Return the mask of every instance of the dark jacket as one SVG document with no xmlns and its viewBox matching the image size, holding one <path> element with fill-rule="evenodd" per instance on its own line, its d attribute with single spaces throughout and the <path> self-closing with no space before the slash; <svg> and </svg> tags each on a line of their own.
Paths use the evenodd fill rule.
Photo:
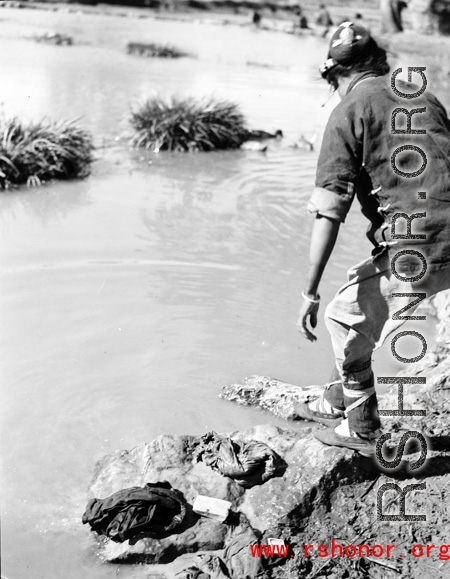
<svg viewBox="0 0 450 579">
<path fill-rule="evenodd" d="M 106 535 L 116 542 L 123 542 L 142 533 L 149 533 L 154 537 L 158 538 L 171 533 L 173 529 L 179 526 L 185 517 L 186 509 L 184 498 L 181 492 L 171 487 L 170 483 L 166 482 L 148 483 L 143 487 L 133 487 L 121 490 L 104 499 L 95 498 L 89 501 L 82 519 L 83 524 L 89 523 L 91 530 L 96 532 L 100 535 Z"/>
<path fill-rule="evenodd" d="M 418 98 L 408 99 L 397 96 L 391 88 L 391 75 L 374 77 L 366 74 L 355 78 L 346 95 L 332 113 L 326 127 L 317 167 L 316 186 L 308 207 L 311 211 L 343 222 L 356 194 L 360 202 L 363 214 L 371 221 L 367 235 L 375 246 L 375 254 L 391 241 L 391 218 L 396 213 L 416 214 L 426 212 L 426 217 L 412 220 L 412 234 L 426 234 L 426 239 L 414 240 L 396 240 L 391 250 L 414 249 L 423 253 L 430 270 L 450 263 L 450 123 L 444 108 L 434 95 L 427 90 Z M 391 155 L 401 145 L 415 145 L 425 152 L 427 163 L 425 170 L 418 177 L 408 178 L 398 175 L 391 164 Z M 401 135 L 391 133 L 391 112 L 398 107 L 409 110 L 426 107 L 426 111 L 412 116 L 412 129 L 426 130 L 426 134 Z M 418 153 L 408 151 L 398 154 L 396 160 L 397 169 L 411 174 L 422 165 L 422 159 Z M 396 86 L 401 92 L 412 93 L 419 88 L 397 80 Z M 396 118 L 396 129 L 406 129 L 406 116 L 400 112 Z M 397 221 L 396 233 L 405 233 L 404 220 Z M 426 199 L 419 197 L 418 192 L 426 192 Z"/>
</svg>

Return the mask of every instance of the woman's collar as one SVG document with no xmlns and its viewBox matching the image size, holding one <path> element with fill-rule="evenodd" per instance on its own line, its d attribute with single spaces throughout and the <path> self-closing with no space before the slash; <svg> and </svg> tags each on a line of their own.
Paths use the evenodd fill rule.
<svg viewBox="0 0 450 579">
<path fill-rule="evenodd" d="M 353 80 L 350 83 L 347 89 L 346 94 L 347 95 L 359 84 L 365 80 L 379 76 L 381 76 L 373 72 L 365 72 L 355 76 Z"/>
</svg>

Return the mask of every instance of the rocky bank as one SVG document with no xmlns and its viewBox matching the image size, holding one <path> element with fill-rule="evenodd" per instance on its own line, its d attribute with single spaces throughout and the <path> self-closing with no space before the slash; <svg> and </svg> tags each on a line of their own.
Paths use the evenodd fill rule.
<svg viewBox="0 0 450 579">
<path fill-rule="evenodd" d="M 426 385 L 405 386 L 404 408 L 426 408 L 424 417 L 389 417 L 384 420 L 385 432 L 391 433 L 394 444 L 407 431 L 418 431 L 427 437 L 428 456 L 424 466 L 416 472 L 408 467 L 419 456 L 413 439 L 406 447 L 407 452 L 397 470 L 383 470 L 378 463 L 347 450 L 323 446 L 311 436 L 316 425 L 296 430 L 291 421 L 284 430 L 268 424 L 228 435 L 238 442 L 255 441 L 266 443 L 286 461 L 287 467 L 282 475 L 247 490 L 194 459 L 191 450 L 195 437 L 162 435 L 129 451 L 118 451 L 103 458 L 96 466 L 88 497 L 104 498 L 120 489 L 166 480 L 182 492 L 189 506 L 199 494 L 226 500 L 232 504 L 230 517 L 223 523 L 197 515 L 188 506 L 188 516 L 175 534 L 160 539 L 144 536 L 120 544 L 91 535 L 100 556 L 107 563 L 144 563 L 135 567 L 135 579 L 152 577 L 186 579 L 210 579 L 260 577 L 312 579 L 318 577 L 343 578 L 384 577 L 396 574 L 413 579 L 427 577 L 438 579 L 450 576 L 450 561 L 439 555 L 439 547 L 447 545 L 450 559 L 450 396 L 450 331 L 448 325 L 450 310 L 450 292 L 443 292 L 429 302 L 426 313 L 437 315 L 437 344 L 419 363 L 408 368 L 408 375 L 426 376 Z M 289 420 L 292 414 L 294 400 L 317 396 L 318 387 L 301 388 L 263 377 L 251 377 L 242 383 L 224 387 L 221 396 L 236 403 L 254 405 Z M 426 521 L 380 521 L 377 515 L 377 490 L 387 482 L 401 485 L 426 483 L 426 490 L 413 490 L 407 494 L 406 514 L 425 514 Z M 391 557 L 341 558 L 319 558 L 313 548 L 310 557 L 303 556 L 304 544 L 329 544 L 332 537 L 341 544 L 396 545 Z M 269 537 L 279 538 L 290 545 L 293 557 L 274 564 L 250 556 L 249 543 L 267 544 Z M 384 494 L 383 513 L 399 513 L 399 494 L 389 490 Z M 380 398 L 380 409 L 397 407 L 397 386 Z M 423 546 L 434 544 L 429 556 L 413 557 L 410 549 L 416 544 Z"/>
</svg>

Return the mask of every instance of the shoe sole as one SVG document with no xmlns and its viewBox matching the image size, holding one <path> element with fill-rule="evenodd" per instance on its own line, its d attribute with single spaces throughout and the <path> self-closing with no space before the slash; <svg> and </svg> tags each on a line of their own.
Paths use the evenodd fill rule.
<svg viewBox="0 0 450 579">
<path fill-rule="evenodd" d="M 370 447 L 359 447 L 354 441 L 353 437 L 343 437 L 337 434 L 331 429 L 327 429 L 327 430 L 314 433 L 314 437 L 321 442 L 326 445 L 344 448 L 357 452 L 363 456 L 371 459 L 375 453 L 375 446 L 370 445 Z"/>
</svg>

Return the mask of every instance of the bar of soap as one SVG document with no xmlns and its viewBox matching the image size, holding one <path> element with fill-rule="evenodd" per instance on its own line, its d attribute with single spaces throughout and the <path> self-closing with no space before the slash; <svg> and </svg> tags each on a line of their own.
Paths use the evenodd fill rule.
<svg viewBox="0 0 450 579">
<path fill-rule="evenodd" d="M 231 502 L 224 500 L 210 497 L 202 495 L 198 495 L 195 500 L 193 506 L 193 511 L 199 515 L 223 522 L 225 521 L 228 516 L 231 506 Z"/>
</svg>

